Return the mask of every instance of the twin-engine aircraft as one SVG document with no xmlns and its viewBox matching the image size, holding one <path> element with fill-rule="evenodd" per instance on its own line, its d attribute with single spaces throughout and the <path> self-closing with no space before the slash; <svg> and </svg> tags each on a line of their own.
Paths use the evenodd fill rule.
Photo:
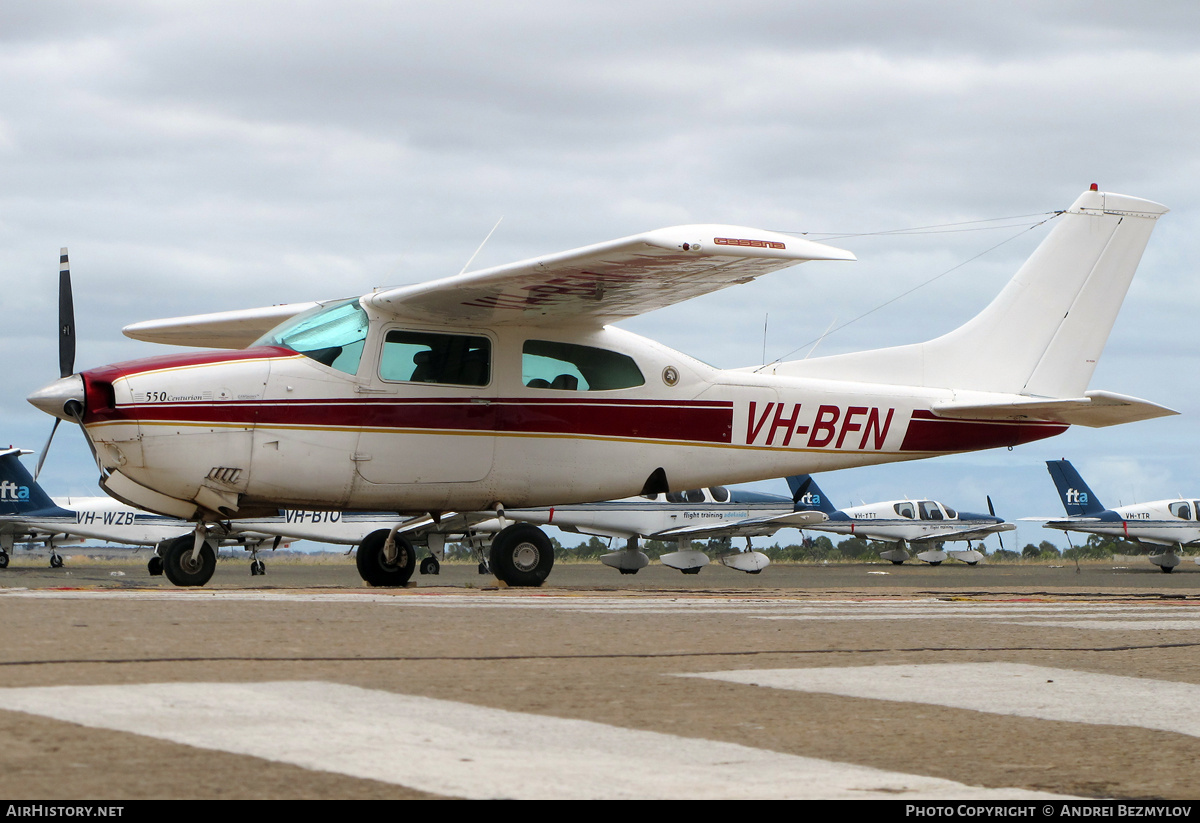
<svg viewBox="0 0 1200 823">
<path fill-rule="evenodd" d="M 808 261 L 853 261 L 852 253 L 780 233 L 733 226 L 699 225 L 668 228 L 523 262 L 350 298 L 139 323 L 124 329 L 134 339 L 221 349 L 156 357 L 74 372 L 70 297 L 60 298 L 60 378 L 29 400 L 58 419 L 79 422 L 95 453 L 105 491 L 128 504 L 197 522 L 192 546 L 176 540 L 163 559 L 179 578 L 202 586 L 216 562 L 208 524 L 288 509 L 385 510 L 439 519 L 445 514 L 615 499 L 1027 443 L 1060 433 L 1073 424 L 1105 426 L 1175 413 L 1147 401 L 1086 388 L 1156 220 L 1165 206 L 1092 188 L 1057 217 L 1054 229 L 989 306 L 961 327 L 932 341 L 880 350 L 721 370 L 608 324 Z M 541 585 L 553 564 L 553 548 L 541 530 L 517 523 L 496 535 L 490 550 L 491 570 L 509 586 Z M 416 555 L 395 529 L 367 537 L 358 551 L 359 572 L 373 585 L 403 585 L 412 574 Z"/>
<path fill-rule="evenodd" d="M 907 499 L 866 504 L 841 510 L 835 508 L 810 476 L 788 478 L 798 508 L 823 512 L 828 518 L 825 522 L 806 527 L 813 530 L 856 536 L 867 539 L 895 544 L 895 548 L 880 552 L 880 557 L 898 566 L 912 557 L 905 547 L 921 548 L 916 555 L 918 560 L 936 566 L 948 559 L 956 559 L 973 566 L 984 558 L 984 554 L 970 547 L 972 541 L 983 541 L 987 536 L 1016 529 L 1015 525 L 1006 522 L 992 513 L 986 515 L 958 511 L 938 501 Z M 967 550 L 943 550 L 940 544 L 948 542 L 967 542 Z"/>
<path fill-rule="evenodd" d="M 1165 573 L 1169 573 L 1181 562 L 1180 553 L 1184 547 L 1200 545 L 1200 499 L 1184 498 L 1163 500 L 1106 509 L 1070 462 L 1064 459 L 1056 461 L 1047 461 L 1047 468 L 1055 484 L 1068 516 L 1067 520 L 1050 520 L 1043 525 L 1047 528 L 1110 536 L 1134 542 L 1165 546 L 1166 550 L 1147 558 Z"/>
</svg>

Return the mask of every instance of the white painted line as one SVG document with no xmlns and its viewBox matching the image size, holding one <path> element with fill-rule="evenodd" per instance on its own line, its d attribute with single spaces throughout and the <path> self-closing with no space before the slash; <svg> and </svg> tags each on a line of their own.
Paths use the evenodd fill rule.
<svg viewBox="0 0 1200 823">
<path fill-rule="evenodd" d="M 1164 620 L 1149 618 L 1142 620 L 1114 620 L 1110 619 L 1094 620 L 1026 620 L 1002 621 L 1015 625 L 1092 630 L 1129 631 L 1147 631 L 1152 630 L 1173 631 L 1200 630 L 1200 617 L 1192 619 Z"/>
<path fill-rule="evenodd" d="M 561 799 L 917 798 L 994 799 L 1049 797 L 1019 789 L 983 789 L 945 780 L 789 755 L 733 744 L 509 711 L 324 682 L 276 682 L 272 683 L 193 683 L 0 689 L 0 707 L 94 727 L 138 734 L 201 748 L 258 757 L 308 768 L 397 784 L 437 794 L 466 798 Z"/>
<path fill-rule="evenodd" d="M 696 677 L 782 689 L 966 709 L 980 712 L 1100 725 L 1130 726 L 1200 736 L 1200 684 L 1092 673 L 1003 662 L 981 663 L 871 666 L 731 671 L 679 676 Z"/>
</svg>

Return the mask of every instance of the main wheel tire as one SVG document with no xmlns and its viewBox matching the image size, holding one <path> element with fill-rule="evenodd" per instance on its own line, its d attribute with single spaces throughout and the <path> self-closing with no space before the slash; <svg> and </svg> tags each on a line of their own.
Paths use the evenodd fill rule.
<svg viewBox="0 0 1200 823">
<path fill-rule="evenodd" d="M 8 567 L 9 563 L 10 557 L 7 552 L 0 551 L 0 569 L 4 569 Z"/>
<path fill-rule="evenodd" d="M 63 565 L 63 561 L 62 557 L 56 554 L 52 554 L 50 560 L 49 564 L 51 568 L 61 568 Z"/>
<path fill-rule="evenodd" d="M 423 559 L 420 564 L 419 569 L 421 574 L 426 575 L 438 575 L 440 572 L 440 564 L 435 557 L 430 556 Z"/>
<path fill-rule="evenodd" d="M 540 587 L 551 572 L 554 560 L 554 550 L 549 538 L 538 528 L 529 524 L 519 523 L 508 526 L 494 537 L 491 545 L 489 563 L 492 573 L 500 580 L 512 587 Z"/>
<path fill-rule="evenodd" d="M 163 560 L 163 572 L 173 585 L 184 587 L 203 587 L 211 578 L 215 570 L 216 555 L 211 543 L 206 540 L 202 545 L 198 557 L 193 560 L 194 536 L 189 534 L 170 541 L 165 550 Z"/>
<path fill-rule="evenodd" d="M 147 566 L 147 570 L 150 576 L 162 576 L 164 568 L 163 557 L 156 555 L 149 559 Z"/>
<path fill-rule="evenodd" d="M 356 552 L 356 564 L 361 577 L 368 585 L 376 587 L 390 587 L 403 586 L 408 583 L 416 566 L 415 552 L 410 542 L 398 533 L 394 538 L 396 553 L 395 561 L 389 564 L 386 558 L 384 548 L 389 532 L 386 528 L 373 532 L 363 539 Z"/>
</svg>

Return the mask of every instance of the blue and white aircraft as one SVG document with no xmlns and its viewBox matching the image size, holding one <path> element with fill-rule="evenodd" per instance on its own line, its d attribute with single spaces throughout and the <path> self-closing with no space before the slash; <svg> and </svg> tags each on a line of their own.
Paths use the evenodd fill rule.
<svg viewBox="0 0 1200 823">
<path fill-rule="evenodd" d="M 784 528 L 806 528 L 825 520 L 824 513 L 806 508 L 798 509 L 793 497 L 715 486 L 677 492 L 653 493 L 605 502 L 510 510 L 504 517 L 530 525 L 550 525 L 571 533 L 626 539 L 626 548 L 601 556 L 601 562 L 626 574 L 633 574 L 650 563 L 638 546 L 641 538 L 677 542 L 678 550 L 658 558 L 663 564 L 687 574 L 694 574 L 710 562 L 708 556 L 689 547 L 692 539 L 741 537 L 746 539 L 746 550 L 732 550 L 718 558 L 723 565 L 749 573 L 760 573 L 770 562 L 765 554 L 753 550 L 751 538 L 769 536 Z M 477 531 L 493 531 L 504 528 L 499 520 L 489 520 L 473 526 Z"/>
<path fill-rule="evenodd" d="M 906 545 L 923 549 L 916 554 L 916 558 L 931 565 L 938 565 L 947 559 L 956 559 L 973 566 L 983 559 L 985 555 L 971 547 L 971 541 L 981 541 L 989 535 L 1017 528 L 992 514 L 985 515 L 958 511 L 934 500 L 899 500 L 873 503 L 839 510 L 833 506 L 812 477 L 805 475 L 788 479 L 798 507 L 824 512 L 828 518 L 825 522 L 807 527 L 814 530 L 857 536 L 872 540 L 894 543 L 896 547 L 879 553 L 882 558 L 898 565 L 911 558 Z M 967 541 L 967 550 L 943 551 L 940 543 Z"/>
<path fill-rule="evenodd" d="M 1068 516 L 1067 520 L 1048 520 L 1043 527 L 1062 530 L 1105 535 L 1138 543 L 1146 543 L 1168 547 L 1165 551 L 1147 558 L 1165 573 L 1169 573 L 1181 562 L 1180 553 L 1183 547 L 1200 544 L 1200 498 L 1177 498 L 1123 506 L 1112 509 L 1106 509 L 1069 461 L 1047 461 L 1047 467 L 1056 486 Z"/>
</svg>

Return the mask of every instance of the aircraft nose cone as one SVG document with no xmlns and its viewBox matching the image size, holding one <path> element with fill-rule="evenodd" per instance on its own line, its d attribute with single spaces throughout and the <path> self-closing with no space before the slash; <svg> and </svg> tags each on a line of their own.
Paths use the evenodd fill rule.
<svg viewBox="0 0 1200 823">
<path fill-rule="evenodd" d="M 69 421 L 75 421 L 75 417 L 67 411 L 69 405 L 81 414 L 85 398 L 83 379 L 77 374 L 59 379 L 29 395 L 27 399 L 31 404 L 50 415 Z"/>
</svg>

